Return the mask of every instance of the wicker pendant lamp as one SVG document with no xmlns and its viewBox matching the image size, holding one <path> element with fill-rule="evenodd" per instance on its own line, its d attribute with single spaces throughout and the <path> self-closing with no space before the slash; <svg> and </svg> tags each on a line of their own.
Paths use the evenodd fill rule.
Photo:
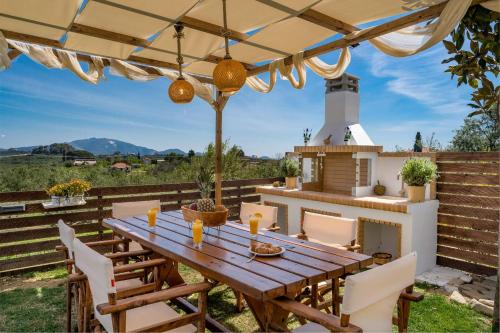
<svg viewBox="0 0 500 333">
<path fill-rule="evenodd" d="M 247 75 L 245 67 L 239 62 L 232 59 L 229 53 L 228 37 L 230 33 L 227 28 L 227 23 L 226 0 L 222 0 L 223 6 L 223 19 L 224 25 L 223 36 L 225 39 L 225 48 L 226 54 L 223 60 L 218 63 L 213 72 L 213 77 L 214 83 L 221 92 L 235 92 L 241 89 L 245 82 Z"/>
<path fill-rule="evenodd" d="M 190 103 L 194 96 L 194 89 L 191 83 L 190 83 L 184 78 L 182 74 L 182 70 L 183 58 L 181 52 L 181 44 L 180 39 L 184 36 L 182 32 L 184 28 L 182 24 L 176 24 L 175 27 L 176 33 L 174 37 L 178 38 L 177 39 L 177 43 L 178 55 L 177 60 L 179 67 L 179 77 L 169 86 L 168 93 L 170 98 L 174 103 L 181 104 Z"/>
</svg>

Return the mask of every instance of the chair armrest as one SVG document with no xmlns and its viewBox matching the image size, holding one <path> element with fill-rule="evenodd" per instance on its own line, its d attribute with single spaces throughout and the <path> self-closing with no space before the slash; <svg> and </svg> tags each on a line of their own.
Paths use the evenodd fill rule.
<svg viewBox="0 0 500 333">
<path fill-rule="evenodd" d="M 120 252 L 119 252 L 107 254 L 105 256 L 110 259 L 114 260 L 121 259 L 129 257 L 145 256 L 153 253 L 151 250 L 136 250 L 138 251 Z"/>
<path fill-rule="evenodd" d="M 307 236 L 305 234 L 301 233 L 293 235 L 289 235 L 289 237 L 297 238 L 298 239 L 303 240 L 307 240 Z"/>
<path fill-rule="evenodd" d="M 361 249 L 361 245 L 360 244 L 357 244 L 353 245 L 345 245 L 346 250 L 351 251 L 353 251 Z"/>
<path fill-rule="evenodd" d="M 176 298 L 190 295 L 194 293 L 207 291 L 213 286 L 209 283 L 203 282 L 168 289 L 152 293 L 141 295 L 119 300 L 113 305 L 108 303 L 100 304 L 96 307 L 100 314 L 103 315 L 124 311 L 143 306 Z"/>
<path fill-rule="evenodd" d="M 128 242 L 130 240 L 122 239 L 114 239 L 112 240 L 107 240 L 90 242 L 84 243 L 86 245 L 90 247 L 103 246 L 112 245 L 116 245 L 124 242 Z M 66 251 L 67 249 L 68 248 L 64 245 L 58 245 L 55 247 L 56 251 Z"/>
<path fill-rule="evenodd" d="M 123 273 L 132 272 L 146 268 L 153 267 L 165 264 L 167 261 L 164 259 L 153 259 L 151 260 L 138 262 L 124 265 L 116 266 L 114 268 L 114 273 L 117 281 L 122 280 L 118 274 Z M 68 282 L 75 282 L 87 279 L 87 276 L 83 273 L 73 273 L 68 276 Z"/>
<path fill-rule="evenodd" d="M 151 260 L 143 261 L 124 265 L 116 266 L 114 268 L 114 272 L 115 274 L 133 271 L 146 268 L 153 267 L 165 264 L 168 262 L 164 259 L 153 259 Z"/>
<path fill-rule="evenodd" d="M 298 316 L 303 317 L 308 320 L 319 324 L 323 326 L 332 331 L 339 332 L 362 332 L 362 329 L 358 327 L 351 324 L 345 327 L 341 327 L 341 322 L 339 317 L 325 313 L 296 301 L 294 301 L 284 297 L 280 297 L 271 301 L 271 302 L 285 310 L 289 311 L 293 313 Z"/>
<path fill-rule="evenodd" d="M 268 228 L 263 228 L 263 230 L 268 231 L 275 232 L 280 230 L 280 227 L 278 226 L 272 226 Z"/>
<path fill-rule="evenodd" d="M 109 240 L 106 240 L 90 242 L 84 244 L 92 248 L 93 247 L 102 246 L 113 245 L 117 245 L 125 242 L 129 242 L 131 240 L 125 239 L 113 239 Z"/>
<path fill-rule="evenodd" d="M 406 300 L 414 302 L 419 302 L 423 300 L 424 299 L 424 295 L 420 293 L 414 292 L 410 293 L 406 292 L 402 292 L 400 295 L 400 299 Z"/>
<path fill-rule="evenodd" d="M 116 260 L 124 258 L 131 257 L 146 255 L 150 254 L 153 252 L 150 250 L 137 250 L 139 251 L 120 252 L 108 254 L 105 254 L 106 257 L 113 260 Z M 63 262 L 67 265 L 74 265 L 75 263 L 74 259 L 67 259 Z"/>
</svg>

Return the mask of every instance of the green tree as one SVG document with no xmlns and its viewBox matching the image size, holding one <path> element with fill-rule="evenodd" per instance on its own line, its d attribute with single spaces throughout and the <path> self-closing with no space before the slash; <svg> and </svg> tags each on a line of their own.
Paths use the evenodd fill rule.
<svg viewBox="0 0 500 333">
<path fill-rule="evenodd" d="M 478 151 L 495 151 L 499 150 L 500 146 L 499 140 L 500 132 L 495 121 L 490 117 L 484 114 L 477 118 L 465 118 L 464 123 L 459 129 L 454 131 L 454 136 L 450 143 L 449 150 L 456 151 L 467 151 L 471 152 Z"/>
<path fill-rule="evenodd" d="M 191 149 L 188 151 L 187 157 L 190 159 L 195 156 L 195 151 Z"/>
<path fill-rule="evenodd" d="M 416 152 L 422 152 L 422 146 L 423 148 L 422 141 L 421 133 L 419 132 L 416 133 L 415 141 L 413 147 L 413 151 Z"/>
<path fill-rule="evenodd" d="M 493 84 L 492 77 L 497 77 L 500 72 L 499 64 L 500 60 L 500 41 L 498 37 L 500 33 L 500 13 L 486 9 L 479 4 L 470 8 L 460 23 L 450 35 L 451 39 L 443 42 L 451 57 L 442 61 L 450 64 L 446 72 L 451 73 L 452 80 L 456 76 L 458 86 L 468 84 L 473 90 L 471 97 L 472 103 L 468 104 L 475 110 L 469 116 L 485 114 L 494 119 L 498 127 L 499 115 L 499 107 L 498 100 L 500 93 L 500 87 Z M 464 46 L 467 39 L 469 48 Z"/>
</svg>

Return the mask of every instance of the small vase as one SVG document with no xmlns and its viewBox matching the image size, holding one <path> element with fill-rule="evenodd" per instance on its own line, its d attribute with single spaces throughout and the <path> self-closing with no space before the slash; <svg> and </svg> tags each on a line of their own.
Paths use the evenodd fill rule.
<svg viewBox="0 0 500 333">
<path fill-rule="evenodd" d="M 53 205 L 57 205 L 57 206 L 61 205 L 63 197 L 57 196 L 51 196 L 51 201 Z"/>
<path fill-rule="evenodd" d="M 410 202 L 415 203 L 421 202 L 425 201 L 425 186 L 408 186 L 408 198 Z"/>
</svg>

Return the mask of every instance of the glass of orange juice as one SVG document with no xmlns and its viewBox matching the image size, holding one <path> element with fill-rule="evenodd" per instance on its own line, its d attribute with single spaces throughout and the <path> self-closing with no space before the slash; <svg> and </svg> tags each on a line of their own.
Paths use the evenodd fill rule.
<svg viewBox="0 0 500 333">
<path fill-rule="evenodd" d="M 193 243 L 195 247 L 195 248 L 200 249 L 202 245 L 203 235 L 203 224 L 201 220 L 197 219 L 193 222 L 192 229 L 192 233 Z"/>
<path fill-rule="evenodd" d="M 252 238 L 253 238 L 257 237 L 258 231 L 258 227 L 260 220 L 262 217 L 263 216 L 259 213 L 256 213 L 252 215 L 249 220 L 250 234 Z"/>
<path fill-rule="evenodd" d="M 148 218 L 148 226 L 152 228 L 154 228 L 156 225 L 156 220 L 157 216 L 158 208 L 153 208 L 149 210 L 147 214 Z"/>
</svg>

